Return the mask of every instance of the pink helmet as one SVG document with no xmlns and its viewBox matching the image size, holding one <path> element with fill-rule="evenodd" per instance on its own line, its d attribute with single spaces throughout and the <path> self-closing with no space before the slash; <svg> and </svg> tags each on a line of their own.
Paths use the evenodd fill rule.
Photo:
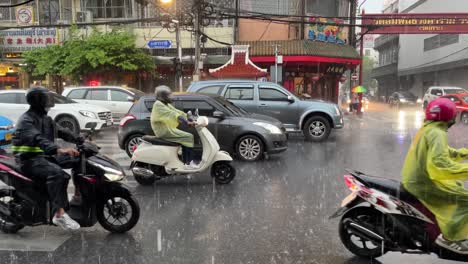
<svg viewBox="0 0 468 264">
<path fill-rule="evenodd" d="M 456 105 L 450 99 L 444 98 L 439 98 L 430 102 L 427 106 L 425 112 L 426 120 L 439 121 L 444 121 L 446 122 L 451 120 L 456 117 L 457 113 Z"/>
</svg>

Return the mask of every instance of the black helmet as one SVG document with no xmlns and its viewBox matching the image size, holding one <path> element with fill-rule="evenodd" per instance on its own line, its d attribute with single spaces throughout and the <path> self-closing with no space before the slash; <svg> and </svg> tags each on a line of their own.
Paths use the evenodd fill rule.
<svg viewBox="0 0 468 264">
<path fill-rule="evenodd" d="M 40 113 L 47 113 L 49 107 L 50 108 L 51 108 L 55 106 L 53 95 L 47 88 L 39 86 L 35 87 L 33 87 L 29 89 L 26 95 L 26 100 L 29 105 L 30 105 L 31 109 Z"/>
<path fill-rule="evenodd" d="M 155 87 L 156 99 L 165 103 L 172 103 L 171 95 L 172 93 L 171 89 L 168 86 L 162 85 Z"/>
</svg>

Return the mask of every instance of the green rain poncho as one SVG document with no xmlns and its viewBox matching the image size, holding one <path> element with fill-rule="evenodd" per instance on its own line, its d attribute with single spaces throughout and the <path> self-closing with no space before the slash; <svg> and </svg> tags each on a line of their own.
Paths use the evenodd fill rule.
<svg viewBox="0 0 468 264">
<path fill-rule="evenodd" d="M 410 148 L 406 158 L 402 173 L 403 178 L 402 182 L 406 190 L 419 199 L 435 216 L 444 237 L 452 241 L 457 241 L 468 239 L 468 191 L 464 189 L 462 180 L 468 180 L 468 164 L 459 162 L 468 159 L 468 149 L 453 149 L 448 146 L 447 132 L 448 126 L 446 122 L 426 122 L 416 135 Z"/>
<path fill-rule="evenodd" d="M 192 134 L 177 129 L 179 122 L 178 117 L 182 116 L 187 119 L 187 115 L 183 112 L 177 109 L 170 104 L 165 104 L 158 100 L 154 104 L 151 115 L 151 126 L 155 136 L 161 139 L 172 142 L 178 143 L 184 146 L 193 148 L 194 144 L 194 138 Z"/>
</svg>

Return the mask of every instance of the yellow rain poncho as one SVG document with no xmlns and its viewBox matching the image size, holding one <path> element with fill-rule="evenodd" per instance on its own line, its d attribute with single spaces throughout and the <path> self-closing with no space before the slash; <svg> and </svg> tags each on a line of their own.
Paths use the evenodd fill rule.
<svg viewBox="0 0 468 264">
<path fill-rule="evenodd" d="M 178 143 L 186 147 L 193 148 L 194 144 L 194 138 L 192 134 L 177 129 L 179 122 L 178 118 L 181 116 L 187 119 L 187 115 L 183 112 L 177 109 L 170 104 L 165 104 L 158 100 L 154 104 L 151 115 L 151 126 L 155 136 L 161 139 L 172 142 Z"/>
<path fill-rule="evenodd" d="M 468 239 L 468 191 L 464 189 L 462 180 L 468 180 L 468 164 L 459 162 L 468 159 L 468 149 L 453 149 L 448 146 L 447 131 L 449 125 L 445 122 L 426 122 L 416 135 L 410 148 L 406 158 L 402 173 L 403 178 L 402 182 L 406 190 L 419 199 L 435 216 L 442 233 L 446 239 L 453 241 L 458 241 Z"/>
</svg>

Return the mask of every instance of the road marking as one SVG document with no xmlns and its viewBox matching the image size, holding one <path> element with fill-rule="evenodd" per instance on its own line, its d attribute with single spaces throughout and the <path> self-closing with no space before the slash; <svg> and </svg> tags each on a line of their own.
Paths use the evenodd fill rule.
<svg viewBox="0 0 468 264">
<path fill-rule="evenodd" d="M 162 244 L 161 233 L 161 229 L 158 229 L 157 232 L 157 246 L 158 252 L 161 252 L 162 250 Z"/>
</svg>

